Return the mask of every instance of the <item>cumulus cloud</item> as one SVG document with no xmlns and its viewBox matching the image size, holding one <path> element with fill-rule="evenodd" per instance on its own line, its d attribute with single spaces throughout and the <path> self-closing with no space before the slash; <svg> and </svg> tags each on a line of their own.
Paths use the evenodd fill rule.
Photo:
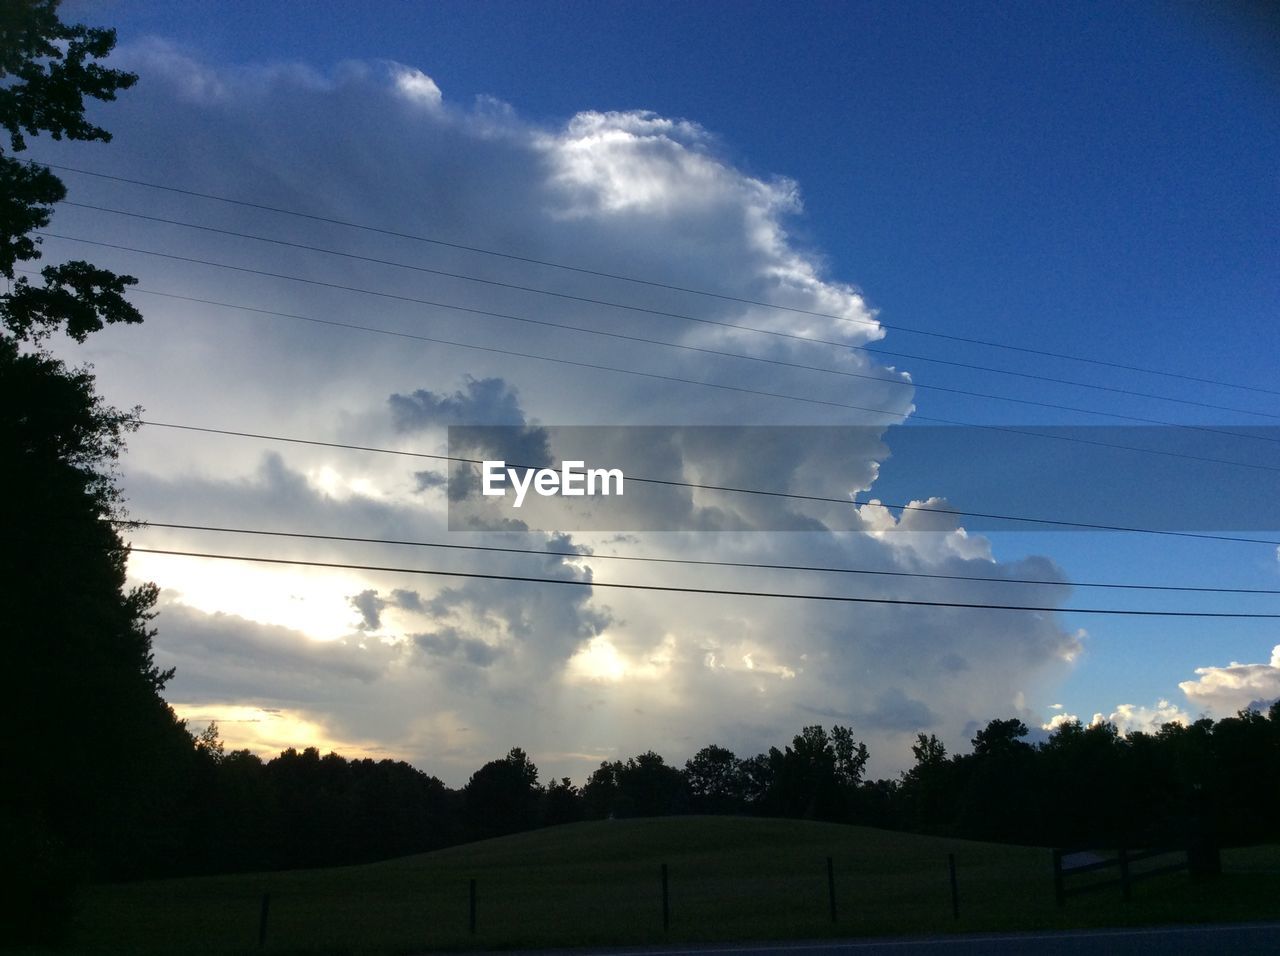
<svg viewBox="0 0 1280 956">
<path fill-rule="evenodd" d="M 1193 720 L 1188 713 L 1165 699 L 1161 699 L 1153 706 L 1143 706 L 1128 704 L 1121 704 L 1108 716 L 1096 712 L 1089 724 L 1111 723 L 1124 735 L 1132 732 L 1157 733 L 1165 723 L 1189 724 Z"/>
<path fill-rule="evenodd" d="M 1069 725 L 1079 722 L 1079 717 L 1073 714 L 1061 712 L 1054 715 L 1047 721 L 1041 724 L 1041 729 L 1047 731 L 1053 732 L 1063 725 Z M 1101 714 L 1095 715 L 1095 720 L 1100 720 Z"/>
<path fill-rule="evenodd" d="M 462 108 L 422 69 L 385 63 L 346 63 L 326 73 L 286 66 L 226 68 L 155 42 L 120 50 L 120 63 L 145 79 L 110 111 L 111 150 L 66 142 L 38 157 L 440 240 L 418 243 L 388 235 L 74 179 L 73 198 L 358 254 L 359 261 L 157 224 L 144 226 L 69 207 L 58 212 L 60 230 L 147 248 L 298 277 L 285 281 L 99 249 L 101 265 L 140 276 L 143 287 L 342 325 L 326 325 L 202 303 L 147 298 L 143 329 L 111 327 L 86 346 L 109 399 L 178 422 L 392 450 L 398 455 L 142 429 L 122 467 L 133 514 L 154 520 L 423 542 L 470 543 L 576 553 L 529 555 L 147 529 L 147 543 L 317 562 L 551 578 L 553 585 L 331 568 L 294 569 L 134 554 L 130 572 L 166 588 L 156 653 L 179 668 L 175 698 L 289 710 L 340 741 L 375 742 L 453 782 L 514 744 L 548 757 L 543 770 L 583 777 L 597 758 L 655 749 L 678 761 L 713 739 L 749 754 L 788 738 L 818 714 L 845 714 L 872 748 L 874 773 L 909 764 L 913 732 L 927 728 L 962 746 L 967 725 L 1017 713 L 1066 672 L 1082 641 L 1051 614 L 610 591 L 608 582 L 1007 604 L 1007 577 L 1038 577 L 1050 582 L 1018 593 L 1051 608 L 1068 599 L 1063 572 L 1045 557 L 1006 563 L 946 509 L 946 473 L 919 510 L 897 514 L 870 499 L 894 432 L 913 410 L 910 377 L 864 353 L 805 340 L 867 345 L 885 334 L 862 294 L 791 237 L 803 204 L 798 184 L 737 169 L 697 122 L 645 112 L 583 112 L 559 124 L 534 124 L 492 101 Z M 519 446 L 476 450 L 536 464 L 557 457 L 551 425 L 664 427 L 670 473 L 698 483 L 759 487 L 836 499 L 808 503 L 686 489 L 657 503 L 677 531 L 556 535 L 510 521 L 449 533 L 438 463 L 420 457 L 446 453 L 447 425 L 513 425 Z M 990 583 L 647 564 L 609 560 L 629 555 L 990 576 Z M 745 425 L 842 427 L 822 443 L 779 432 L 749 444 L 687 427 Z M 637 337 L 862 374 L 860 379 L 646 344 Z M 721 294 L 721 299 L 609 279 L 624 273 Z M 632 339 L 568 332 L 481 311 L 580 326 Z M 46 256 L 83 256 L 83 247 L 48 239 Z M 530 260 L 581 264 L 597 276 L 554 269 Z M 804 531 L 760 533 L 798 515 Z M 524 261 L 474 254 L 466 246 L 508 251 Z M 432 269 L 433 275 L 370 261 L 377 258 Z"/>
<path fill-rule="evenodd" d="M 1191 704 L 1217 718 L 1232 716 L 1239 711 L 1251 707 L 1264 711 L 1280 697 L 1280 644 L 1273 648 L 1269 662 L 1250 664 L 1232 662 L 1226 666 L 1209 666 L 1195 669 L 1197 680 L 1181 682 L 1179 686 Z"/>
</svg>

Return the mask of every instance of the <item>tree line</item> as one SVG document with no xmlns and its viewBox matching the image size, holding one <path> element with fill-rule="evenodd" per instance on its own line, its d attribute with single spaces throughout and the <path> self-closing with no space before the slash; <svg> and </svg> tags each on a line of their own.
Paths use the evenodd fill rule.
<svg viewBox="0 0 1280 956">
<path fill-rule="evenodd" d="M 579 786 L 566 777 L 541 782 L 538 768 L 520 747 L 483 765 L 457 791 L 401 761 L 358 759 L 290 749 L 267 762 L 243 749 L 225 754 L 212 724 L 196 741 L 191 831 L 182 856 L 169 861 L 186 873 L 357 863 L 582 820 L 695 814 L 758 815 L 867 825 L 960 837 L 1048 846 L 1141 846 L 1255 842 L 1280 837 L 1274 810 L 1280 799 L 1280 705 L 1279 701 L 1264 715 L 1252 709 L 1223 720 L 1165 724 L 1158 732 L 1120 734 L 1113 724 L 1063 723 L 1041 743 L 1029 743 L 1027 726 L 1016 718 L 992 720 L 972 738 L 969 752 L 950 755 L 935 735 L 917 735 L 912 767 L 893 778 L 864 780 L 868 751 L 847 727 L 805 726 L 789 744 L 743 759 L 722 746 L 708 745 L 678 767 L 651 750 L 624 760 L 605 761 Z"/>
</svg>

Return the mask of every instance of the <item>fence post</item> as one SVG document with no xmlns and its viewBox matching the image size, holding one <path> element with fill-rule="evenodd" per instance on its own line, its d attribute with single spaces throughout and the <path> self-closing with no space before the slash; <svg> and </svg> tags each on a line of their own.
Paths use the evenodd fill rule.
<svg viewBox="0 0 1280 956">
<path fill-rule="evenodd" d="M 663 929 L 665 933 L 669 928 L 669 892 L 668 865 L 662 862 L 661 867 L 662 901 L 663 923 Z"/>
<path fill-rule="evenodd" d="M 830 919 L 832 923 L 837 922 L 837 913 L 834 875 L 833 858 L 829 855 L 826 860 Z"/>
<path fill-rule="evenodd" d="M 955 853 L 949 853 L 948 858 L 953 918 L 959 921 L 960 915 L 958 893 L 958 887 L 955 856 Z"/>
<path fill-rule="evenodd" d="M 477 926 L 477 882 L 474 877 L 469 880 L 469 931 L 473 936 L 476 932 Z"/>
<path fill-rule="evenodd" d="M 1119 848 L 1118 855 L 1123 900 L 1127 902 L 1131 900 L 1131 892 L 1130 873 L 1128 853 L 1125 848 Z"/>
<path fill-rule="evenodd" d="M 1065 893 L 1064 878 L 1062 866 L 1063 851 L 1056 847 L 1052 852 L 1053 859 L 1054 881 L 1054 892 L 1057 905 L 1061 907 L 1065 905 Z"/>
<path fill-rule="evenodd" d="M 266 943 L 268 923 L 270 896 L 270 892 L 264 892 L 261 901 L 258 937 L 259 948 L 264 948 Z"/>
</svg>

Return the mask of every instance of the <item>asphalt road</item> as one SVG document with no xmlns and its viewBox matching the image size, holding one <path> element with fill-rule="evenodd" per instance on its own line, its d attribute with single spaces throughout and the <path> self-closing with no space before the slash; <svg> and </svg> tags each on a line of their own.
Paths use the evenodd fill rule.
<svg viewBox="0 0 1280 956">
<path fill-rule="evenodd" d="M 1033 953 L 1053 956 L 1158 954 L 1162 956 L 1203 953 L 1224 954 L 1280 954 L 1280 922 L 1221 925 L 1178 926 L 1014 934 L 984 934 L 863 940 L 772 942 L 753 944 L 718 944 L 591 950 L 582 949 L 528 952 L 524 956 L 583 956 L 589 952 L 610 956 L 903 956 L 907 954 L 936 954 L 940 956 L 977 956 Z"/>
</svg>

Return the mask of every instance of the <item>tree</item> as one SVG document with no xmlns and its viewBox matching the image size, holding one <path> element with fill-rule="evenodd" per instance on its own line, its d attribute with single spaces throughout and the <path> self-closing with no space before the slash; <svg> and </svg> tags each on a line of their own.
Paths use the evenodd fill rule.
<svg viewBox="0 0 1280 956">
<path fill-rule="evenodd" d="M 618 815 L 645 817 L 668 815 L 683 812 L 687 804 L 684 777 L 678 769 L 666 764 L 663 757 L 651 750 L 628 760 L 617 773 L 617 781 L 622 805 L 627 809 Z"/>
<path fill-rule="evenodd" d="M 615 815 L 619 798 L 619 790 L 618 777 L 623 767 L 622 761 L 602 761 L 600 765 L 588 778 L 581 792 L 586 815 L 591 819 L 606 819 Z"/>
<path fill-rule="evenodd" d="M 1028 730 L 1024 722 L 1017 718 L 991 720 L 984 729 L 978 731 L 972 741 L 974 756 L 981 757 L 1010 755 L 1029 749 L 1029 745 L 1021 739 L 1027 736 Z"/>
<path fill-rule="evenodd" d="M 708 813 L 724 813 L 743 812 L 747 801 L 747 784 L 742 763 L 729 749 L 710 744 L 685 763 L 684 773 L 691 807 L 695 812 Z"/>
<path fill-rule="evenodd" d="M 531 829 L 535 825 L 542 792 L 538 784 L 538 771 L 523 750 L 517 747 L 512 749 L 505 758 L 487 763 L 471 777 L 464 790 L 465 809 L 471 831 L 476 838 L 485 838 Z"/>
<path fill-rule="evenodd" d="M 657 816 L 683 812 L 687 805 L 684 775 L 676 768 L 666 764 L 663 758 L 652 750 L 625 761 L 603 762 L 589 777 L 582 791 L 587 816 L 594 819 Z"/>
<path fill-rule="evenodd" d="M 137 75 L 105 67 L 94 60 L 106 57 L 115 46 L 115 31 L 61 23 L 57 15 L 58 0 L 9 0 L 0 11 L 0 81 L 9 81 L 0 91 L 0 125 L 8 135 L 10 153 L 25 151 L 26 137 L 44 133 L 55 139 L 110 142 L 109 132 L 86 121 L 84 97 L 113 101 L 117 91 L 133 87 Z M 15 278 L 15 264 L 40 258 L 39 238 L 29 234 L 49 224 L 53 205 L 65 197 L 66 189 L 54 173 L 43 166 L 22 163 L 0 147 L 0 271 L 14 284 L 0 306 L 0 315 L 11 339 L 39 341 L 61 326 L 78 343 L 107 323 L 141 321 L 141 315 L 123 296 L 124 288 L 137 280 L 99 269 L 81 260 L 42 269 L 43 285 L 34 284 L 25 276 Z"/>
<path fill-rule="evenodd" d="M 1043 808 L 1038 797 L 1043 791 L 1034 775 L 1040 766 L 1035 749 L 1023 739 L 1029 732 L 1024 722 L 1016 718 L 992 720 L 972 738 L 973 753 L 958 760 L 954 769 L 960 792 L 957 799 L 957 824 L 963 833 L 984 839 L 1035 841 L 1036 837 L 1044 832 Z"/>
<path fill-rule="evenodd" d="M 946 749 L 941 740 L 932 734 L 919 733 L 911 749 L 917 768 L 939 766 L 946 758 Z"/>
<path fill-rule="evenodd" d="M 862 776 L 869 758 L 869 752 L 864 743 L 854 740 L 851 728 L 834 724 L 831 735 L 831 742 L 836 756 L 835 769 L 837 781 L 844 787 L 851 789 L 856 788 L 862 781 Z"/>
<path fill-rule="evenodd" d="M 542 823 L 547 826 L 576 822 L 582 819 L 584 809 L 581 792 L 572 783 L 568 777 L 562 777 L 558 781 L 554 779 L 548 784 L 543 801 Z"/>
<path fill-rule="evenodd" d="M 906 805 L 905 816 L 918 828 L 937 830 L 950 821 L 952 813 L 949 803 L 954 789 L 951 785 L 952 765 L 948 760 L 945 746 L 934 734 L 919 733 L 911 749 L 916 762 L 914 766 L 902 774 L 901 796 Z"/>
<path fill-rule="evenodd" d="M 846 820 L 852 807 L 852 800 L 869 756 L 865 745 L 853 740 L 851 729 L 836 725 L 830 736 L 820 724 L 804 728 L 782 752 L 772 747 L 769 753 L 771 777 L 765 803 L 768 811 L 778 815 L 829 820 Z"/>
<path fill-rule="evenodd" d="M 38 282 L 16 272 L 19 264 L 40 259 L 39 238 L 30 234 L 48 223 L 66 188 L 49 169 L 17 160 L 31 136 L 106 142 L 111 136 L 85 118 L 85 99 L 111 100 L 137 77 L 96 63 L 114 47 L 114 31 L 61 23 L 55 0 L 7 0 L 0 13 L 0 174 L 0 271 L 10 282 L 0 302 L 0 483 L 8 519 L 0 550 L 0 602 L 6 611 L 6 685 L 0 697 L 1 756 L 13 782 L 0 792 L 0 834 L 35 834 L 17 850 L 16 866 L 30 872 L 75 871 L 116 875 L 147 873 L 182 842 L 181 804 L 193 750 L 190 737 L 158 694 L 172 673 L 159 670 L 152 657 L 150 619 L 157 592 L 154 586 L 125 587 L 127 549 L 113 523 L 125 517 L 113 467 L 137 415 L 108 407 L 97 394 L 88 369 L 72 369 L 43 350 L 43 343 L 59 329 L 77 342 L 107 324 L 142 320 L 122 294 L 132 280 L 78 261 L 45 267 Z M 4 898 L 19 918 L 31 917 L 56 898 L 36 881 L 25 881 L 33 898 Z"/>
</svg>

